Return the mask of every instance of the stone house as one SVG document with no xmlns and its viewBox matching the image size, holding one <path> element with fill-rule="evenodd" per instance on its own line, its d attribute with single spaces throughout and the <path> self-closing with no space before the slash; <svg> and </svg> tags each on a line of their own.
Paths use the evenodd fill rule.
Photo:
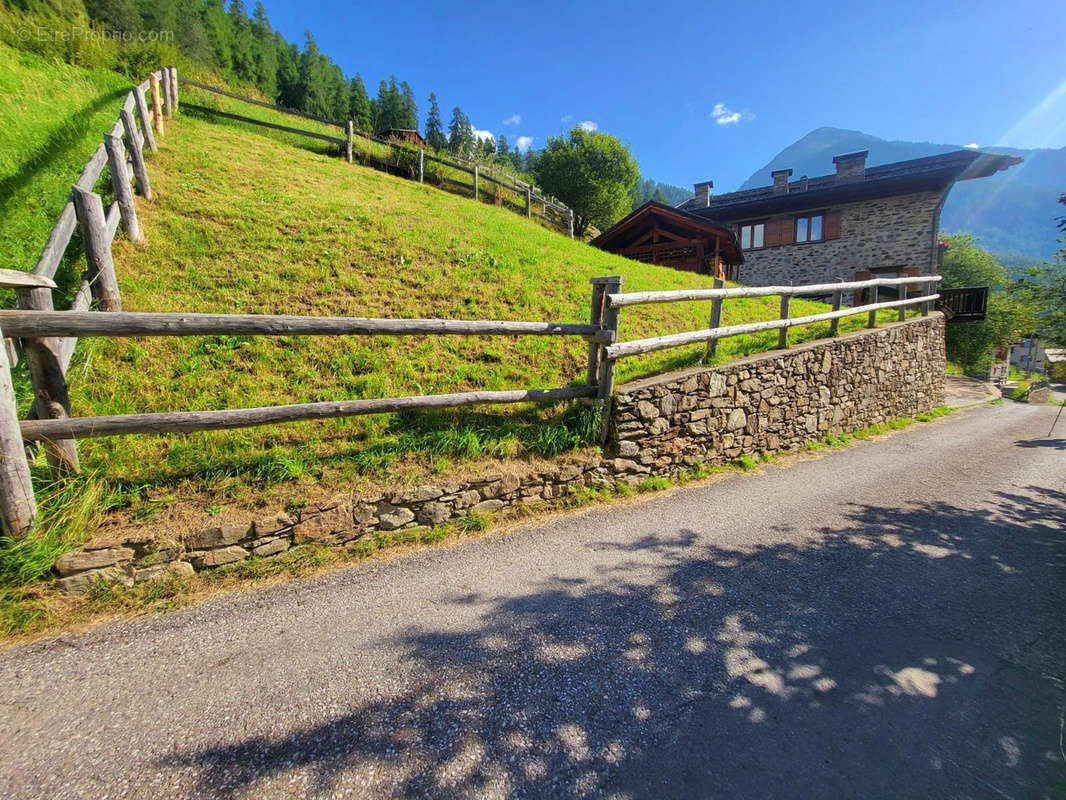
<svg viewBox="0 0 1066 800">
<path fill-rule="evenodd" d="M 834 156 L 835 174 L 792 180 L 791 168 L 772 171 L 772 185 L 714 196 L 712 180 L 695 184 L 695 196 L 677 207 L 677 213 L 731 229 L 737 236 L 744 262 L 727 277 L 747 285 L 798 284 L 931 274 L 937 269 L 942 252 L 938 239 L 940 212 L 955 181 L 986 177 L 1020 162 L 1021 158 L 966 149 L 943 154 L 867 168 L 868 150 Z M 888 299 L 893 292 L 882 289 L 880 299 Z M 631 215 L 614 227 L 625 227 Z M 619 249 L 628 243 L 613 243 Z"/>
</svg>

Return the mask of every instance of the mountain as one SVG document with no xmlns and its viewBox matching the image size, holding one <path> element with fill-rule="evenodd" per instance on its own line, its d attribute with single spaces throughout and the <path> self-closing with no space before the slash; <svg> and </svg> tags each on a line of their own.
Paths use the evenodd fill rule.
<svg viewBox="0 0 1066 800">
<path fill-rule="evenodd" d="M 1051 258 L 1061 247 L 1055 219 L 1064 213 L 1057 199 L 1066 189 L 1066 148 L 1029 150 L 1012 148 L 988 147 L 982 151 L 1023 156 L 1023 163 L 991 177 L 960 182 L 951 190 L 942 215 L 941 230 L 947 233 L 973 233 L 982 246 L 996 253 L 1009 254 L 1018 260 Z M 769 185 L 771 169 L 793 168 L 793 180 L 805 174 L 811 177 L 834 173 L 832 157 L 838 154 L 869 149 L 867 165 L 872 166 L 960 150 L 960 145 L 885 140 L 862 132 L 829 127 L 812 131 L 780 152 L 750 177 L 740 188 L 745 189 Z"/>
</svg>

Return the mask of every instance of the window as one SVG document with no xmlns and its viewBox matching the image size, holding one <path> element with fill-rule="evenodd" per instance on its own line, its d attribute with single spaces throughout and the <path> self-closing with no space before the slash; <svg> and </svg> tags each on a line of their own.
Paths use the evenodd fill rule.
<svg viewBox="0 0 1066 800">
<path fill-rule="evenodd" d="M 761 222 L 741 226 L 740 232 L 741 248 L 746 250 L 749 249 L 758 249 L 764 247 L 765 224 Z"/>
<path fill-rule="evenodd" d="M 821 241 L 823 238 L 823 214 L 800 217 L 796 217 L 795 242 L 799 243 Z"/>
</svg>

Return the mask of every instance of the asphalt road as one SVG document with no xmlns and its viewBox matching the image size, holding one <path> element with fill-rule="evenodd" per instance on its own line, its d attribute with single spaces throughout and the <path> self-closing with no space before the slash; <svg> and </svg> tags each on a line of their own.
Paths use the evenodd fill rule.
<svg viewBox="0 0 1066 800">
<path fill-rule="evenodd" d="M 1062 740 L 1066 643 L 1063 581 L 1066 564 L 1066 424 L 1046 439 L 1056 408 L 1008 405 L 977 408 L 822 457 L 678 491 L 635 506 L 595 510 L 531 528 L 212 601 L 175 613 L 0 652 L 0 796 L 5 798 L 550 797 L 1062 797 L 1066 787 Z"/>
</svg>

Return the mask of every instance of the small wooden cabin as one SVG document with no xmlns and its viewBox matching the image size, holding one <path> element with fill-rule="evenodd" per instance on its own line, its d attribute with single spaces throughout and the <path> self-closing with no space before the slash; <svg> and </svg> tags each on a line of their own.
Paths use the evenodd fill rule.
<svg viewBox="0 0 1066 800">
<path fill-rule="evenodd" d="M 669 206 L 653 201 L 649 201 L 592 241 L 592 245 L 604 250 L 647 263 L 734 280 L 743 257 L 734 233 L 729 227 L 679 211 Z"/>
<path fill-rule="evenodd" d="M 397 140 L 406 142 L 419 147 L 425 147 L 425 141 L 418 131 L 413 129 L 388 129 L 378 133 L 376 137 L 388 141 Z"/>
</svg>

